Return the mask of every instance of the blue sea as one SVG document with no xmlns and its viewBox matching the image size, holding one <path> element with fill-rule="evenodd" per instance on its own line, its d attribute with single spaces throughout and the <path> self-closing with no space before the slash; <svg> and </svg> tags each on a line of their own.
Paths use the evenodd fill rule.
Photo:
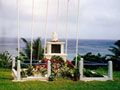
<svg viewBox="0 0 120 90">
<path fill-rule="evenodd" d="M 85 40 L 79 40 L 79 45 L 78 50 L 79 54 L 83 55 L 89 52 L 93 52 L 91 53 L 95 54 L 99 53 L 103 55 L 109 54 L 112 53 L 108 50 L 110 46 L 113 46 L 115 41 L 117 40 L 87 40 L 83 39 Z M 13 38 L 0 38 L 0 52 L 9 51 L 10 54 L 12 54 L 12 56 L 16 56 L 17 54 L 17 50 L 16 52 L 17 46 L 17 39 Z M 68 42 L 68 59 L 71 60 L 72 60 L 76 53 L 76 40 L 72 39 L 69 39 Z M 24 48 L 24 44 L 22 41 L 20 45 L 22 50 L 23 46 Z"/>
</svg>

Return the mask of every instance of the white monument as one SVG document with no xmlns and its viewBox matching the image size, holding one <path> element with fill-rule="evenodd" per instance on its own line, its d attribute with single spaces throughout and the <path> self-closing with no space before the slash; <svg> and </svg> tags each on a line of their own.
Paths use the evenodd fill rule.
<svg viewBox="0 0 120 90">
<path fill-rule="evenodd" d="M 66 62 L 67 56 L 67 55 L 64 50 L 64 48 L 65 42 L 63 42 L 59 41 L 58 37 L 56 32 L 53 32 L 52 35 L 52 40 L 48 42 L 47 41 L 46 48 L 45 58 L 50 59 L 51 59 L 51 57 L 55 55 L 56 56 L 61 56 Z"/>
<path fill-rule="evenodd" d="M 58 37 L 56 32 L 53 32 L 52 35 L 52 41 L 54 42 L 58 41 Z"/>
</svg>

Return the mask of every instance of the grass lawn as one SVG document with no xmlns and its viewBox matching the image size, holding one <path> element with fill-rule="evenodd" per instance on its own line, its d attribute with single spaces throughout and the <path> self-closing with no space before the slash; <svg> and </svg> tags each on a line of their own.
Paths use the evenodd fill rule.
<svg viewBox="0 0 120 90">
<path fill-rule="evenodd" d="M 74 81 L 62 79 L 58 79 L 55 81 L 49 82 L 35 81 L 19 82 L 15 83 L 17 82 L 12 82 L 11 70 L 5 69 L 7 70 L 3 69 L 0 69 L 0 90 L 120 90 L 120 72 L 114 72 L 114 81 L 104 81 L 106 82 L 98 81 L 87 82 L 77 81 L 76 82 Z"/>
</svg>

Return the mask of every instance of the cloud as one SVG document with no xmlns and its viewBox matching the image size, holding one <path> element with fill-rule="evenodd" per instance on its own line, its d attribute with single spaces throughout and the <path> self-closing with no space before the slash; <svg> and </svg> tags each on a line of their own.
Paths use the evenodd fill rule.
<svg viewBox="0 0 120 90">
<path fill-rule="evenodd" d="M 120 37 L 118 34 L 120 33 L 120 29 L 119 31 L 120 25 L 119 26 L 120 20 L 120 14 L 119 10 L 120 6 L 119 7 L 120 0 L 80 0 L 80 23 L 79 38 L 88 39 L 88 38 L 91 39 L 95 38 L 98 39 L 119 39 Z M 16 0 L 8 0 L 6 3 L 6 0 L 1 0 L 0 3 L 0 28 L 1 30 L 0 35 L 4 31 L 6 37 L 16 36 L 17 31 L 16 33 L 17 23 L 16 25 L 17 19 L 17 4 Z M 22 37 L 26 37 L 31 35 L 30 31 L 31 31 L 32 11 L 32 0 L 20 0 L 21 7 L 20 8 L 20 32 Z M 46 12 L 46 8 L 47 0 L 35 0 L 35 29 L 34 36 L 37 37 L 38 37 L 41 33 L 42 37 L 44 37 L 45 30 L 45 26 Z M 76 33 L 77 13 L 77 1 L 79 0 L 69 0 L 69 8 L 68 27 L 69 31 L 68 33 L 71 39 L 72 38 L 76 38 Z M 56 27 L 57 19 L 56 14 L 57 16 L 57 0 L 49 0 L 48 22 L 47 28 L 48 30 L 48 37 L 52 36 L 51 35 L 51 32 L 56 31 Z M 58 22 L 58 27 L 57 32 L 59 33 L 59 37 L 61 38 L 65 38 L 66 22 L 66 10 L 67 0 L 59 0 L 60 2 Z M 12 32 L 9 31 L 11 30 Z"/>
</svg>

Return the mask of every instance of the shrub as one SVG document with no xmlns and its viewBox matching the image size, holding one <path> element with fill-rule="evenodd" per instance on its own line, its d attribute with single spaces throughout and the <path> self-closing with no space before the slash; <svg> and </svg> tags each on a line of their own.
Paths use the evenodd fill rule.
<svg viewBox="0 0 120 90">
<path fill-rule="evenodd" d="M 63 78 L 72 78 L 74 76 L 74 72 L 73 69 L 68 68 L 70 67 L 64 66 L 60 68 L 60 73 Z"/>
<path fill-rule="evenodd" d="M 26 69 L 26 73 L 28 76 L 32 76 L 33 74 L 33 68 L 34 70 L 33 66 L 29 66 L 27 70 Z"/>
<path fill-rule="evenodd" d="M 27 73 L 27 71 L 26 70 L 22 70 L 21 73 L 21 77 L 23 78 L 28 76 Z"/>
<path fill-rule="evenodd" d="M 79 74 L 79 69 L 78 68 L 74 68 L 74 75 L 73 79 L 74 81 L 78 81 L 79 80 L 80 72 Z"/>
<path fill-rule="evenodd" d="M 55 56 L 55 55 L 51 57 L 51 62 L 53 63 L 57 63 L 64 64 L 64 61 L 62 57 L 58 56 Z"/>
<path fill-rule="evenodd" d="M 55 78 L 54 75 L 51 74 L 48 79 L 50 81 L 54 81 Z"/>
<path fill-rule="evenodd" d="M 77 64 L 80 64 L 79 63 L 80 59 L 81 61 L 81 55 L 79 53 L 76 58 L 75 56 L 72 62 L 72 63 L 74 66 L 77 58 Z M 77 65 L 77 66 L 78 66 L 78 65 Z"/>
<path fill-rule="evenodd" d="M 62 57 L 58 56 L 52 56 L 50 61 L 51 61 L 52 72 L 55 77 L 61 76 L 60 75 L 60 68 L 62 68 L 65 64 L 65 62 Z"/>
<path fill-rule="evenodd" d="M 80 77 L 79 70 L 79 69 L 67 67 L 68 66 L 65 66 L 61 68 L 60 71 L 61 76 L 64 78 L 70 79 L 75 81 L 79 80 L 79 75 Z"/>
<path fill-rule="evenodd" d="M 4 51 L 6 52 L 0 53 L 0 67 L 3 68 L 10 68 L 12 65 L 11 61 L 12 63 L 12 56 L 7 52 L 9 51 Z"/>
<path fill-rule="evenodd" d="M 28 67 L 26 70 L 22 70 L 21 73 L 22 78 L 23 77 L 30 76 L 43 76 L 43 77 L 47 74 L 47 70 L 46 65 L 35 65 L 37 66 L 32 67 L 34 66 L 28 66 Z"/>
<path fill-rule="evenodd" d="M 53 76 L 55 77 L 53 78 L 60 77 L 70 79 L 75 81 L 79 79 L 79 70 L 73 67 L 75 66 L 69 61 L 64 61 L 62 57 L 58 56 L 54 56 L 51 58 L 52 68 L 52 75 L 50 78 L 50 80 L 52 76 Z"/>
<path fill-rule="evenodd" d="M 102 56 L 99 52 L 97 55 L 95 55 L 90 52 L 88 52 L 88 53 L 82 56 L 82 58 L 86 61 L 95 62 L 102 63 L 106 62 L 106 56 Z"/>
</svg>

